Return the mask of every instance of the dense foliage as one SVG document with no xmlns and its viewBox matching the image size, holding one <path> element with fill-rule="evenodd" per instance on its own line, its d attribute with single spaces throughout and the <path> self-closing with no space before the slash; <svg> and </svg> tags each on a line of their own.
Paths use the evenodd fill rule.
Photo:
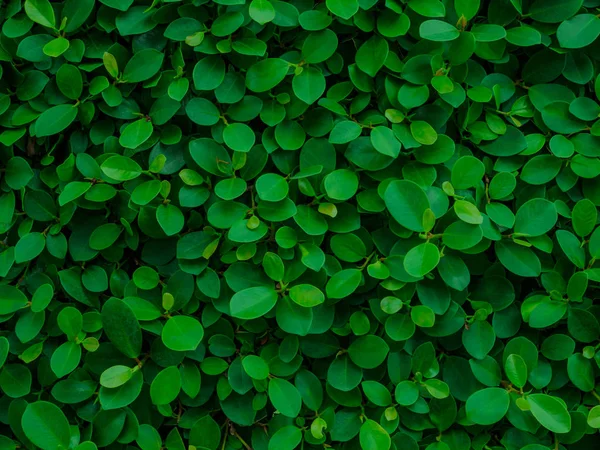
<svg viewBox="0 0 600 450">
<path fill-rule="evenodd" d="M 600 422 L 600 305 L 596 301 L 600 279 L 600 229 L 597 225 L 600 202 L 600 39 L 600 0 L 65 0 L 4 0 L 0 2 L 0 449 L 282 450 L 305 449 L 420 450 L 589 450 L 598 446 Z"/>
</svg>

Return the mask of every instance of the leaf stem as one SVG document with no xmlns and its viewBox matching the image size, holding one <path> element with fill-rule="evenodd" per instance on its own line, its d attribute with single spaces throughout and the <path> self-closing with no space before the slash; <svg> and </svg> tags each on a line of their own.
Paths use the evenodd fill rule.
<svg viewBox="0 0 600 450">
<path fill-rule="evenodd" d="M 253 450 L 251 446 L 239 435 L 231 423 L 229 425 L 230 429 L 230 433 L 234 436 L 239 440 L 246 450 Z"/>
<path fill-rule="evenodd" d="M 366 259 L 364 263 L 359 267 L 360 270 L 364 270 L 364 269 L 369 263 L 372 258 L 375 254 L 375 251 L 373 251 Z"/>
</svg>

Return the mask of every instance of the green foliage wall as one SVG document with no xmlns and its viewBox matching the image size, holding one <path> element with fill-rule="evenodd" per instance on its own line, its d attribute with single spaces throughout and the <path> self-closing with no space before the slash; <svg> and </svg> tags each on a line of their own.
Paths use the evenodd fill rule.
<svg viewBox="0 0 600 450">
<path fill-rule="evenodd" d="M 600 111 L 600 31 L 600 0 L 1 0 L 0 9 L 0 449 L 89 450 L 288 450 L 299 449 L 391 450 L 592 450 L 600 441 L 600 308 L 599 299 Z"/>
</svg>

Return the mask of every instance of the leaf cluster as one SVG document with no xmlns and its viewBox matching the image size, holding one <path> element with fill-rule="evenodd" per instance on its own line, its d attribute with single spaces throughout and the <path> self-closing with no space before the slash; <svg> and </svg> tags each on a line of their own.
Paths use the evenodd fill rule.
<svg viewBox="0 0 600 450">
<path fill-rule="evenodd" d="M 318 450 L 588 450 L 598 447 L 600 423 L 600 266 L 600 104 L 600 0 L 4 0 L 0 2 L 0 449 L 85 450 Z"/>
</svg>

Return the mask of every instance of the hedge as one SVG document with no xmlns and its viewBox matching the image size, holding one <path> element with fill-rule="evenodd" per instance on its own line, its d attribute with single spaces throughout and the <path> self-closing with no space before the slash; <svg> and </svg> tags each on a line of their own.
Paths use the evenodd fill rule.
<svg viewBox="0 0 600 450">
<path fill-rule="evenodd" d="M 600 0 L 2 0 L 0 8 L 0 449 L 153 450 L 589 450 L 598 446 L 600 423 L 600 284 L 598 209 L 600 205 Z"/>
</svg>

